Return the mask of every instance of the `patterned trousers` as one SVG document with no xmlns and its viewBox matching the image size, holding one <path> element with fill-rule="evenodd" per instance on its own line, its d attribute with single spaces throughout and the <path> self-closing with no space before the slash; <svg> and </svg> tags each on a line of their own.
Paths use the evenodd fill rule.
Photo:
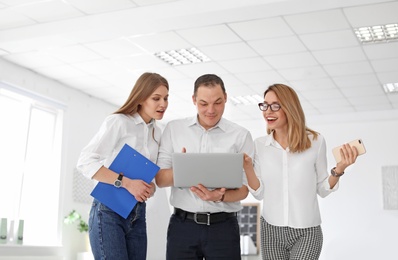
<svg viewBox="0 0 398 260">
<path fill-rule="evenodd" d="M 323 239 L 322 228 L 319 226 L 307 228 L 297 228 L 274 226 L 267 223 L 263 217 L 261 217 L 261 254 L 263 260 L 315 260 L 319 259 L 322 247 Z"/>
</svg>

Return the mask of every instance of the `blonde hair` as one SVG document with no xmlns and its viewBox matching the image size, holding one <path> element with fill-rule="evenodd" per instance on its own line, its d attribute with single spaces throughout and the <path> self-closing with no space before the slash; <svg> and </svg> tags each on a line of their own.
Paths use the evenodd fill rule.
<svg viewBox="0 0 398 260">
<path fill-rule="evenodd" d="M 118 110 L 113 113 L 116 114 L 129 114 L 131 115 L 138 112 L 141 109 L 139 104 L 149 98 L 154 91 L 160 86 L 164 86 L 169 90 L 169 85 L 166 79 L 160 75 L 156 73 L 152 73 L 146 72 L 141 75 L 137 80 L 126 101 Z"/>
<path fill-rule="evenodd" d="M 290 87 L 286 85 L 282 84 L 275 84 L 268 87 L 268 88 L 264 93 L 264 97 L 269 91 L 273 91 L 277 97 L 282 108 L 285 113 L 287 118 L 288 130 L 288 136 L 289 148 L 291 152 L 303 152 L 311 147 L 311 141 L 309 137 L 309 133 L 313 135 L 313 139 L 316 140 L 319 134 L 319 133 L 307 127 L 305 121 L 305 115 L 299 100 L 297 93 Z M 273 131 L 267 127 L 267 133 L 269 134 Z"/>
</svg>

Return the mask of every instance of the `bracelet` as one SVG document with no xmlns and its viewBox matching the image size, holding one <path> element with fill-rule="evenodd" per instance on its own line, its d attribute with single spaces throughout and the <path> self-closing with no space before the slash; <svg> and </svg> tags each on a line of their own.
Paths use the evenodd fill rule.
<svg viewBox="0 0 398 260">
<path fill-rule="evenodd" d="M 337 174 L 335 170 L 336 168 L 337 167 L 333 167 L 331 170 L 331 175 L 335 177 L 340 177 L 345 173 L 343 172 L 339 174 Z"/>
</svg>

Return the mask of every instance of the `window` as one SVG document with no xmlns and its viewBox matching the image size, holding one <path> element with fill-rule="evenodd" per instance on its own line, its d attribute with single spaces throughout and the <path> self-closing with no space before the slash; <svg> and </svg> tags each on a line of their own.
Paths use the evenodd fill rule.
<svg viewBox="0 0 398 260">
<path fill-rule="evenodd" d="M 60 244 L 59 233 L 59 213 L 61 160 L 62 119 L 64 107 L 59 103 L 8 85 L 0 82 L 0 158 L 1 162 L 0 175 L 0 218 L 7 218 L 9 224 L 8 231 L 12 220 L 14 224 L 14 234 L 18 229 L 19 220 L 24 220 L 23 237 L 23 244 L 39 246 Z M 9 234 L 8 243 L 16 243 L 15 235 Z"/>
</svg>

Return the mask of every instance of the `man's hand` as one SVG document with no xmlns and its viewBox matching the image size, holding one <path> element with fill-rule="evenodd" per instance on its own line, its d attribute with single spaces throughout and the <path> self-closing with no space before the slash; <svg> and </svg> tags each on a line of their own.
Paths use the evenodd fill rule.
<svg viewBox="0 0 398 260">
<path fill-rule="evenodd" d="M 189 189 L 194 193 L 201 199 L 204 201 L 220 201 L 223 196 L 225 195 L 226 189 L 227 188 L 219 188 L 210 190 L 201 184 L 198 184 L 200 185 L 190 187 L 192 188 Z"/>
</svg>

